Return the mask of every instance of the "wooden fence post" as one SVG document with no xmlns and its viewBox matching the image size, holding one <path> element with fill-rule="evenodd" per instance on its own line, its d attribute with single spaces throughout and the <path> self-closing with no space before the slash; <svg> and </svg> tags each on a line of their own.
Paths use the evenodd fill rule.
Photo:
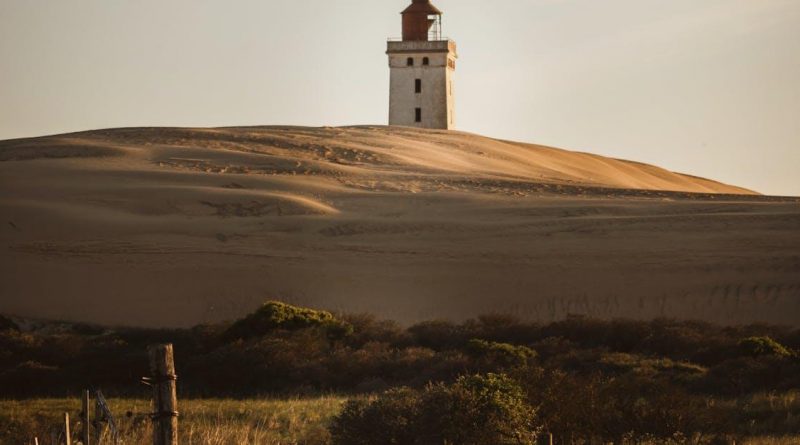
<svg viewBox="0 0 800 445">
<path fill-rule="evenodd" d="M 540 445 L 553 445 L 553 435 L 550 433 L 543 433 L 538 437 L 537 444 Z"/>
<path fill-rule="evenodd" d="M 82 431 L 81 438 L 82 436 L 83 445 L 90 445 L 90 423 L 89 410 L 90 394 L 89 390 L 85 390 L 83 395 L 82 404 L 82 421 L 81 419 L 82 427 Z"/>
<path fill-rule="evenodd" d="M 64 414 L 65 430 L 65 444 L 67 445 L 71 445 L 70 421 L 68 411 Z"/>
<path fill-rule="evenodd" d="M 153 404 L 154 408 L 153 417 L 154 422 L 153 429 L 153 445 L 178 445 L 178 420 L 176 386 L 176 378 L 172 343 L 164 345 L 154 345 L 149 348 L 149 357 L 151 376 L 151 383 L 153 390 Z"/>
<path fill-rule="evenodd" d="M 106 425 L 101 405 L 96 400 L 95 407 L 94 421 L 95 433 L 95 442 L 99 445 L 101 444 L 103 435 L 105 431 L 105 425 Z"/>
<path fill-rule="evenodd" d="M 101 445 L 101 439 L 106 430 L 110 428 L 112 441 L 116 444 L 119 442 L 119 430 L 117 426 L 112 413 L 105 398 L 99 389 L 95 391 L 95 400 L 96 430 L 95 434 L 98 436 L 97 445 Z"/>
</svg>

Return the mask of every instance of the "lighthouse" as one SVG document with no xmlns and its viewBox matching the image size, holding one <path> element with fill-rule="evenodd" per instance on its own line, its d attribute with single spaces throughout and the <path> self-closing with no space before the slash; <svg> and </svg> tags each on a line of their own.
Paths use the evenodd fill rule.
<svg viewBox="0 0 800 445">
<path fill-rule="evenodd" d="M 390 72 L 390 90 L 389 125 L 394 125 L 436 129 L 451 129 L 455 127 L 453 79 L 455 71 L 457 55 L 455 42 L 442 36 L 442 12 L 428 0 L 413 0 L 412 4 L 402 12 L 402 39 L 389 39 L 387 44 Z"/>
</svg>

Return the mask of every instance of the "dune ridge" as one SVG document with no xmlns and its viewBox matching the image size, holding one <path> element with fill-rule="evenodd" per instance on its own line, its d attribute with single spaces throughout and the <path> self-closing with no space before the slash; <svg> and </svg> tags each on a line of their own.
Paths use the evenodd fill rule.
<svg viewBox="0 0 800 445">
<path fill-rule="evenodd" d="M 698 177 L 671 172 L 652 165 L 548 147 L 500 140 L 460 132 L 365 126 L 332 128 L 282 127 L 242 127 L 207 129 L 154 128 L 130 128 L 93 131 L 68 135 L 0 142 L 0 160 L 19 160 L 45 158 L 92 157 L 132 155 L 144 147 L 153 160 L 164 164 L 217 172 L 257 172 L 281 174 L 293 173 L 343 177 L 369 178 L 378 181 L 398 176 L 424 178 L 431 180 L 467 177 L 473 180 L 488 179 L 575 186 L 705 193 L 757 194 L 750 190 Z"/>
<path fill-rule="evenodd" d="M 698 318 L 727 323 L 762 321 L 797 324 L 800 319 L 800 203 L 799 198 L 762 196 L 750 190 L 634 162 L 457 132 L 370 126 L 345 127 L 121 128 L 0 142 L 0 283 L 0 313 L 147 326 L 183 326 L 238 317 L 268 298 L 337 310 L 366 311 L 407 322 L 438 317 L 461 319 L 496 310 L 546 322 L 575 313 L 604 317 L 659 317 Z"/>
</svg>

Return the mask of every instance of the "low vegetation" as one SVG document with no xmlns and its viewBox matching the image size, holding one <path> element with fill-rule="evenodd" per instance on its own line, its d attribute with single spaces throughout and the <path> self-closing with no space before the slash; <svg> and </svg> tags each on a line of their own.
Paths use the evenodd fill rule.
<svg viewBox="0 0 800 445">
<path fill-rule="evenodd" d="M 272 301 L 264 304 L 261 308 L 232 324 L 224 333 L 223 337 L 227 341 L 263 337 L 276 331 L 286 331 L 290 332 L 312 328 L 322 330 L 331 339 L 340 339 L 352 333 L 353 329 L 350 324 L 334 317 L 330 312 L 298 307 L 279 302 Z"/>
<path fill-rule="evenodd" d="M 539 428 L 535 408 L 529 405 L 523 390 L 518 383 L 504 375 L 486 374 L 459 377 L 451 386 L 441 383 L 427 385 L 424 389 L 417 391 L 408 388 L 392 389 L 371 400 L 358 399 L 349 402 L 330 427 L 334 445 L 437 444 L 447 443 L 465 445 L 498 444 L 508 443 L 525 444 L 532 443 Z"/>
<path fill-rule="evenodd" d="M 23 400 L 4 402 L 0 417 L 0 440 L 30 438 L 40 422 L 54 422 L 32 398 L 76 396 L 82 388 L 95 387 L 114 397 L 147 397 L 147 389 L 137 382 L 147 373 L 146 346 L 161 341 L 175 344 L 183 418 L 182 432 L 205 437 L 217 430 L 217 439 L 186 443 L 255 443 L 408 444 L 441 443 L 475 444 L 532 443 L 537 435 L 553 433 L 558 444 L 600 442 L 716 444 L 757 437 L 769 444 L 795 439 L 800 426 L 800 330 L 762 325 L 723 327 L 701 322 L 604 320 L 575 317 L 549 324 L 528 323 L 509 316 L 491 315 L 460 323 L 430 321 L 405 328 L 367 315 L 337 314 L 270 302 L 240 321 L 173 330 L 147 330 L 0 318 L 0 386 L 3 398 Z M 329 398 L 295 402 L 300 421 L 274 420 L 281 407 L 252 399 L 315 397 L 335 393 L 352 400 Z M 216 418 L 198 416 L 205 403 L 218 405 Z M 204 398 L 247 399 L 241 402 L 205 402 Z M 237 419 L 245 419 L 240 426 L 220 432 Z M 145 412 L 147 407 L 120 408 L 120 411 Z M 142 434 L 146 421 L 130 431 Z"/>
<path fill-rule="evenodd" d="M 277 400 L 181 399 L 180 443 L 190 445 L 211 445 L 244 444 L 275 445 L 291 444 L 322 445 L 331 442 L 327 426 L 333 416 L 339 412 L 345 400 L 338 397 L 321 396 L 311 399 L 287 399 Z M 73 433 L 82 427 L 78 421 L 81 408 L 79 398 L 61 399 L 0 400 L 0 444 L 30 444 L 35 436 L 41 445 L 60 445 L 64 443 L 60 420 L 65 412 L 70 413 L 73 420 Z M 150 401 L 145 399 L 112 399 L 107 400 L 111 409 L 117 415 L 115 421 L 119 429 L 119 438 L 122 444 L 151 444 L 151 424 L 147 415 L 151 410 Z M 110 431 L 105 430 L 103 443 L 112 443 Z"/>
</svg>

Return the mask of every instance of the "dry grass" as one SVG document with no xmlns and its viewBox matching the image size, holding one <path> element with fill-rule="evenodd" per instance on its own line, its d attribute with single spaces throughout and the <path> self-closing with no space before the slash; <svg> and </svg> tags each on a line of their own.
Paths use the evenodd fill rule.
<svg viewBox="0 0 800 445">
<path fill-rule="evenodd" d="M 742 445 L 796 445 L 800 444 L 800 436 L 785 436 L 781 437 L 767 437 L 749 438 L 742 442 Z"/>
<path fill-rule="evenodd" d="M 346 398 L 332 396 L 309 399 L 270 400 L 186 399 L 178 401 L 181 412 L 180 427 L 180 444 L 225 445 L 255 444 L 272 445 L 320 445 L 329 443 L 328 424 L 331 418 L 338 413 Z M 73 399 L 0 400 L 0 444 L 33 444 L 33 437 L 38 437 L 41 445 L 63 444 L 63 414 L 68 411 L 72 420 L 73 444 L 78 439 L 80 403 L 77 397 Z M 151 444 L 151 427 L 146 415 L 151 410 L 149 401 L 138 399 L 110 399 L 109 404 L 116 417 L 120 432 L 121 444 Z M 782 395 L 760 394 L 738 402 L 746 404 L 763 415 L 769 413 L 794 426 L 799 418 L 795 415 L 800 399 L 797 393 L 791 392 Z M 754 431 L 754 436 L 737 443 L 744 445 L 800 445 L 800 435 L 774 436 L 762 435 Z M 103 443 L 112 443 L 108 434 Z"/>
<path fill-rule="evenodd" d="M 327 423 L 339 410 L 345 399 L 337 397 L 322 397 L 311 399 L 279 400 L 249 400 L 189 399 L 179 401 L 180 417 L 180 443 L 187 444 L 219 445 L 236 444 L 309 444 L 323 444 L 328 442 Z M 79 422 L 80 400 L 76 399 L 41 399 L 17 401 L 10 400 L 0 401 L 0 443 L 33 443 L 33 438 L 38 436 L 40 445 L 46 445 L 63 443 L 63 413 L 70 412 L 74 441 L 81 427 Z M 151 444 L 151 429 L 147 414 L 151 410 L 149 401 L 133 399 L 110 399 L 109 404 L 119 426 L 121 444 Z"/>
<path fill-rule="evenodd" d="M 747 413 L 740 421 L 739 427 L 740 433 L 759 438 L 750 443 L 757 445 L 776 445 L 791 444 L 796 445 L 800 444 L 800 439 L 797 435 L 800 431 L 800 391 L 795 391 L 759 393 L 737 399 L 721 402 L 732 412 Z M 781 434 L 790 435 L 790 437 L 785 437 Z"/>
</svg>

